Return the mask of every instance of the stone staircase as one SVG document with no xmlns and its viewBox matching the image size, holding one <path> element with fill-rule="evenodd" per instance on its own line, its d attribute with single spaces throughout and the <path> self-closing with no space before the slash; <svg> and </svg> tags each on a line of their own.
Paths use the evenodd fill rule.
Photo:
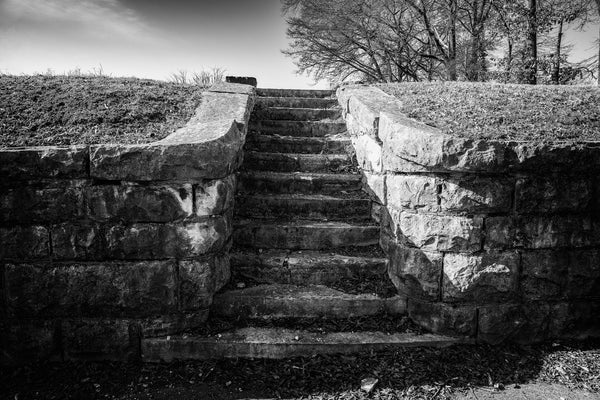
<svg viewBox="0 0 600 400">
<path fill-rule="evenodd" d="M 336 99 L 332 91 L 259 89 L 257 103 L 252 115 L 245 151 L 245 161 L 239 174 L 232 256 L 232 278 L 230 284 L 215 296 L 207 329 L 167 338 L 145 339 L 142 344 L 144 357 L 148 361 L 234 357 L 280 358 L 317 353 L 343 353 L 384 349 L 395 346 L 443 346 L 455 343 L 455 339 L 423 333 L 405 318 L 406 300 L 397 294 L 387 275 L 387 262 L 378 244 L 380 232 L 379 224 L 372 219 L 372 202 L 362 190 L 361 176 L 353 163 L 351 143 Z M 384 329 L 378 321 L 392 321 Z"/>
</svg>

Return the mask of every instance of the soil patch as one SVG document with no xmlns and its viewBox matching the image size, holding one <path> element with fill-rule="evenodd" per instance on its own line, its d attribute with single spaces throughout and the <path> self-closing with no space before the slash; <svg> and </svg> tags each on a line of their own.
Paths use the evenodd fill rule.
<svg viewBox="0 0 600 400">
<path fill-rule="evenodd" d="M 49 76 L 44 75 L 26 76 L 0 75 L 0 147 L 120 143 L 124 144 L 147 143 L 162 139 L 187 123 L 200 103 L 202 88 L 194 85 L 186 85 L 143 79 L 129 78 Z"/>
<path fill-rule="evenodd" d="M 437 128 L 448 134 L 456 136 L 477 139 L 517 141 L 546 142 L 550 143 L 596 141 L 600 141 L 600 89 L 595 87 L 500 84 L 478 83 L 437 82 L 435 83 L 416 83 L 382 84 L 377 86 L 387 93 L 401 99 L 403 111 L 410 117 Z"/>
</svg>

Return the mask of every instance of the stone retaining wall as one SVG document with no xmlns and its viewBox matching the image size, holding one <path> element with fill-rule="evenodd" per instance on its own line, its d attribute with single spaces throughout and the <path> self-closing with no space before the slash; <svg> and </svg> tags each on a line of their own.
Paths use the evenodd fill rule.
<svg viewBox="0 0 600 400">
<path fill-rule="evenodd" d="M 381 244 L 390 258 L 389 274 L 400 293 L 407 296 L 409 314 L 417 323 L 436 332 L 472 337 L 492 343 L 508 340 L 531 342 L 552 338 L 580 338 L 600 334 L 600 143 L 562 144 L 542 144 L 473 140 L 450 136 L 402 115 L 399 100 L 374 87 L 341 87 L 337 93 L 353 142 L 359 165 L 364 174 L 365 188 L 380 206 L 382 230 Z"/>
<path fill-rule="evenodd" d="M 255 94 L 252 86 L 227 83 L 216 85 L 203 94 L 201 104 L 187 125 L 161 141 L 138 145 L 105 145 L 0 149 L 0 362 L 7 364 L 39 357 L 54 359 L 125 359 L 139 356 L 140 338 L 168 334 L 202 325 L 206 319 L 213 294 L 228 281 L 233 198 L 236 184 L 234 173 L 242 161 L 242 150 Z"/>
</svg>

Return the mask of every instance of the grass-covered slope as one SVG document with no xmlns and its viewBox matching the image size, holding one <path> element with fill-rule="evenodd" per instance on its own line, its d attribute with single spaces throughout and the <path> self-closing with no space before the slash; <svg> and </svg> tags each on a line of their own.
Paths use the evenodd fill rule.
<svg viewBox="0 0 600 400">
<path fill-rule="evenodd" d="M 440 129 L 444 132 L 456 136 L 478 139 L 544 142 L 579 142 L 600 140 L 600 89 L 595 87 L 513 85 L 480 83 L 403 83 L 378 85 L 382 90 L 400 99 L 405 113 L 410 117 Z"/>
<path fill-rule="evenodd" d="M 199 103 L 202 89 L 196 86 L 129 78 L 48 76 L 43 75 L 29 76 L 0 75 L 0 147 L 116 143 L 147 143 L 164 138 L 186 123 Z"/>
</svg>

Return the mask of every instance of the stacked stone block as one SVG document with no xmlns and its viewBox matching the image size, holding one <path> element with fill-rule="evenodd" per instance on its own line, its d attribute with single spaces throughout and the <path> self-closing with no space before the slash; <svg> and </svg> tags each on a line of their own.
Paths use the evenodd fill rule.
<svg viewBox="0 0 600 400">
<path fill-rule="evenodd" d="M 162 141 L 144 145 L 107 145 L 0 149 L 0 357 L 3 363 L 26 361 L 33 358 L 70 359 L 123 359 L 139 357 L 140 338 L 171 334 L 203 325 L 213 296 L 229 279 L 229 252 L 232 230 L 233 201 L 236 183 L 235 172 L 241 163 L 248 119 L 254 101 L 254 89 L 246 85 L 222 84 L 204 93 L 202 103 L 186 126 Z"/>
<path fill-rule="evenodd" d="M 508 340 L 530 342 L 553 338 L 578 338 L 600 334 L 600 230 L 598 225 L 600 182 L 596 177 L 600 171 L 600 148 L 593 143 L 561 144 L 511 143 L 473 140 L 450 136 L 404 116 L 398 100 L 375 88 L 363 87 L 345 87 L 338 90 L 338 99 L 344 111 L 366 187 L 381 208 L 382 245 L 390 260 L 388 272 L 399 292 L 407 297 L 409 314 L 414 320 L 432 331 L 472 337 L 489 342 Z"/>
</svg>

